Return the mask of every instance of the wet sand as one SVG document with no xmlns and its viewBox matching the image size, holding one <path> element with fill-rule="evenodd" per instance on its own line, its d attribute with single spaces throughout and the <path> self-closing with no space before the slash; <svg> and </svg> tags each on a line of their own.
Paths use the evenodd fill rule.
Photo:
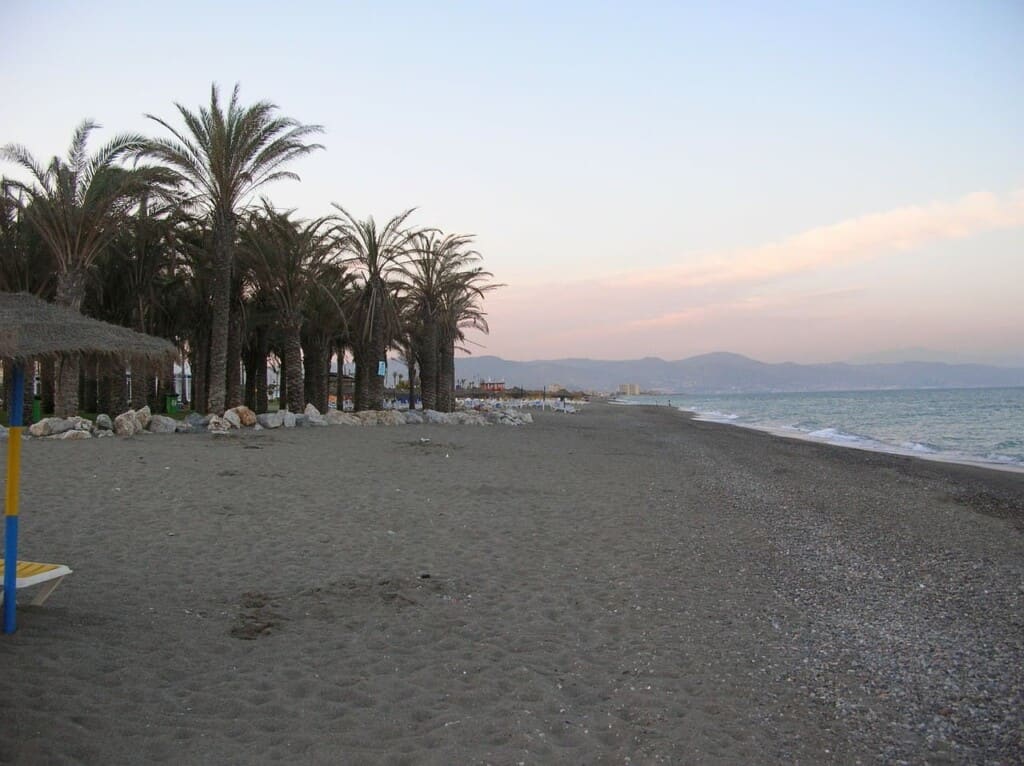
<svg viewBox="0 0 1024 766">
<path fill-rule="evenodd" d="M 19 632 L 1 638 L 0 763 L 429 763 L 730 763 L 1021 762 L 1024 756 L 1024 476 L 831 447 L 692 420 L 671 409 L 590 406 L 577 415 L 544 414 L 522 428 L 447 426 L 305 428 L 226 436 L 179 435 L 69 442 L 35 440 L 23 445 L 22 558 L 66 563 L 75 571 L 43 607 L 18 606 Z"/>
</svg>

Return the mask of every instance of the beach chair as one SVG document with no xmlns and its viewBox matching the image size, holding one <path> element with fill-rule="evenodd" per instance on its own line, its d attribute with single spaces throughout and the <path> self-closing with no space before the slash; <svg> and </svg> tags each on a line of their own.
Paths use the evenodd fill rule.
<svg viewBox="0 0 1024 766">
<path fill-rule="evenodd" d="M 67 565 L 31 562 L 19 560 L 16 566 L 16 589 L 39 585 L 43 585 L 30 604 L 38 606 L 43 604 L 66 576 L 73 572 Z M 5 561 L 0 558 L 0 579 L 2 579 L 5 569 Z M 0 603 L 3 603 L 3 593 L 0 591 Z"/>
</svg>

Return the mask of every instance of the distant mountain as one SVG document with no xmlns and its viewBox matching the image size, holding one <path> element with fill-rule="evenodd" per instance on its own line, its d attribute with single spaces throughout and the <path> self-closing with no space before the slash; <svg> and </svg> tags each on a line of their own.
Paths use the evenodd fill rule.
<svg viewBox="0 0 1024 766">
<path fill-rule="evenodd" d="M 914 362 L 863 364 L 836 363 L 803 365 L 792 363 L 770 364 L 732 353 L 710 353 L 672 362 L 650 357 L 634 360 L 607 361 L 584 359 L 571 359 L 519 362 L 488 356 L 460 358 L 456 360 L 456 378 L 470 380 L 504 380 L 508 388 L 519 387 L 534 389 L 558 384 L 572 390 L 615 392 L 622 383 L 637 383 L 642 390 L 672 393 L 737 393 L 905 388 L 939 388 L 1024 386 L 1024 369 L 974 364 L 950 364 L 939 362 Z"/>
</svg>

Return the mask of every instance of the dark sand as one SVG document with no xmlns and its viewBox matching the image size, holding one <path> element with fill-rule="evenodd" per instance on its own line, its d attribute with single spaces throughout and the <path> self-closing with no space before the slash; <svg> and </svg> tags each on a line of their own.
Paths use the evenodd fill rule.
<svg viewBox="0 0 1024 766">
<path fill-rule="evenodd" d="M 1020 763 L 1024 753 L 1024 476 L 827 447 L 691 420 L 673 410 L 592 405 L 576 416 L 545 414 L 527 427 L 426 426 L 301 429 L 219 437 L 185 435 L 24 444 L 22 558 L 68 563 L 75 571 L 44 607 L 19 606 L 19 632 L 0 639 L 0 764 L 466 763 Z"/>
</svg>

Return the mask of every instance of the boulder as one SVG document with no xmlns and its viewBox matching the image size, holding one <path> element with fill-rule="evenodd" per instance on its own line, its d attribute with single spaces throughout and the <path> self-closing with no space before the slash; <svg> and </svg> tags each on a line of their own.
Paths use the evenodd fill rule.
<svg viewBox="0 0 1024 766">
<path fill-rule="evenodd" d="M 473 411 L 458 411 L 450 414 L 450 422 L 461 425 L 488 425 L 487 419 L 482 413 Z"/>
<path fill-rule="evenodd" d="M 414 410 L 406 410 L 404 413 L 405 424 L 422 424 L 424 421 L 422 415 Z"/>
<path fill-rule="evenodd" d="M 114 427 L 110 416 L 106 414 L 100 414 L 96 416 L 95 424 L 95 428 L 106 431 L 112 431 Z"/>
<path fill-rule="evenodd" d="M 405 425 L 405 419 L 404 415 L 401 411 L 393 410 L 385 410 L 378 413 L 378 423 L 387 426 L 392 426 Z"/>
<path fill-rule="evenodd" d="M 29 426 L 28 433 L 35 437 L 42 437 L 56 435 L 75 429 L 76 425 L 74 419 L 67 419 L 55 417 L 45 418 Z"/>
<path fill-rule="evenodd" d="M 282 423 L 285 428 L 292 428 L 297 426 L 297 415 L 285 409 L 282 413 Z"/>
<path fill-rule="evenodd" d="M 150 407 L 147 405 L 134 412 L 140 426 L 140 430 L 145 430 L 148 426 L 152 416 Z"/>
<path fill-rule="evenodd" d="M 363 425 L 362 421 L 353 414 L 335 410 L 329 410 L 325 417 L 329 425 Z"/>
<path fill-rule="evenodd" d="M 208 425 L 209 419 L 211 416 L 207 415 L 203 415 L 195 412 L 191 412 L 185 417 L 184 422 L 191 427 L 200 429 L 201 430 L 205 430 L 206 425 Z"/>
<path fill-rule="evenodd" d="M 139 422 L 135 416 L 135 412 L 131 409 L 117 416 L 114 420 L 114 431 L 117 436 L 131 436 L 139 431 Z"/>
<path fill-rule="evenodd" d="M 426 423 L 437 424 L 447 424 L 451 422 L 447 414 L 428 409 L 422 411 L 422 417 Z"/>
<path fill-rule="evenodd" d="M 307 414 L 303 416 L 307 426 L 327 427 L 328 423 L 327 418 L 323 415 L 317 413 L 315 414 Z"/>
<path fill-rule="evenodd" d="M 267 429 L 275 429 L 283 426 L 284 422 L 284 412 L 279 410 L 280 411 L 269 413 L 262 413 L 256 416 L 258 424 Z"/>
<path fill-rule="evenodd" d="M 174 433 L 179 425 L 178 421 L 168 416 L 158 414 L 151 417 L 148 427 L 148 430 L 153 433 Z"/>
<path fill-rule="evenodd" d="M 232 409 L 237 415 L 242 427 L 254 427 L 257 423 L 256 414 L 249 408 L 243 405 L 240 405 Z"/>
<path fill-rule="evenodd" d="M 378 425 L 378 412 L 374 410 L 365 410 L 359 412 L 353 413 L 355 417 L 357 417 L 363 425 Z"/>
<path fill-rule="evenodd" d="M 241 428 L 241 420 L 237 412 L 233 409 L 229 409 L 224 412 L 223 420 L 229 423 L 232 428 Z"/>
<path fill-rule="evenodd" d="M 312 415 L 317 416 L 321 415 L 320 411 L 311 403 L 307 403 L 303 413 L 307 417 Z"/>
<path fill-rule="evenodd" d="M 74 429 L 76 430 L 70 430 L 50 438 L 56 438 L 64 440 L 79 440 L 92 438 L 92 434 L 88 431 Z"/>
<path fill-rule="evenodd" d="M 207 431 L 211 433 L 227 433 L 232 427 L 228 421 L 221 417 L 214 415 L 212 415 L 207 425 Z"/>
</svg>

